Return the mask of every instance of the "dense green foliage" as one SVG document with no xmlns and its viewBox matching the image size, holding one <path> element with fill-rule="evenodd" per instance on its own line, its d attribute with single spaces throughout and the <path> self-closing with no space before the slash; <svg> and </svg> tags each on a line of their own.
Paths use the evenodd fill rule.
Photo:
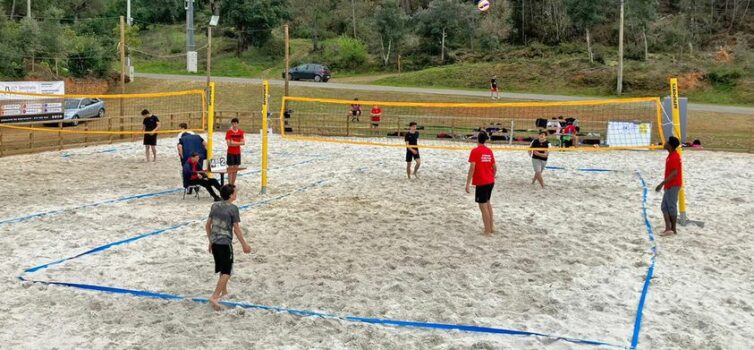
<svg viewBox="0 0 754 350">
<path fill-rule="evenodd" d="M 395 71 L 400 57 L 403 72 L 447 65 L 500 63 L 515 66 L 525 62 L 543 60 L 575 69 L 563 72 L 566 84 L 610 90 L 613 86 L 618 36 L 619 0 L 492 0 L 489 11 L 479 12 L 472 0 L 195 0 L 197 49 L 203 61 L 209 15 L 220 15 L 220 26 L 215 30 L 213 46 L 217 67 L 232 72 L 233 67 L 241 67 L 244 72 L 264 72 L 270 76 L 278 76 L 283 53 L 282 24 L 289 24 L 291 37 L 300 44 L 292 52 L 294 61 L 314 60 L 348 72 Z M 625 0 L 625 55 L 629 70 L 624 78 L 627 91 L 645 89 L 654 80 L 664 80 L 656 68 L 642 66 L 661 62 L 666 73 L 700 75 L 707 86 L 722 89 L 754 85 L 754 7 L 751 0 Z M 125 15 L 125 0 L 32 0 L 32 18 L 26 18 L 26 1 L 0 0 L 0 76 L 18 78 L 30 75 L 89 76 L 103 77 L 118 69 L 118 16 Z M 154 67 L 172 67 L 179 70 L 185 60 L 184 0 L 132 0 L 134 26 L 128 29 L 128 47 L 137 62 Z"/>
</svg>

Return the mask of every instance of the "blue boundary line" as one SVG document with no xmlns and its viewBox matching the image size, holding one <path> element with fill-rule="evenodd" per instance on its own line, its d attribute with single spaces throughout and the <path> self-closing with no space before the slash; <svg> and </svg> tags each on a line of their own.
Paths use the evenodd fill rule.
<svg viewBox="0 0 754 350">
<path fill-rule="evenodd" d="M 126 196 L 88 204 L 68 208 L 58 209 L 26 215 L 21 217 L 9 218 L 0 220 L 0 226 L 7 224 L 17 223 L 49 216 L 53 216 L 61 214 L 67 211 L 72 211 L 91 208 L 106 205 L 142 199 L 161 197 L 162 196 L 178 192 L 183 191 L 183 188 L 175 188 L 172 189 Z M 295 166 L 307 164 L 321 159 L 326 157 L 317 157 L 311 159 L 292 164 L 291 166 Z M 252 171 L 241 173 L 237 177 L 243 177 L 255 174 L 260 172 L 260 170 L 252 170 Z"/>
<path fill-rule="evenodd" d="M 626 346 L 586 339 L 550 335 L 542 333 L 509 329 L 457 324 L 450 324 L 352 316 L 340 316 L 330 313 L 274 307 L 248 303 L 223 301 L 221 303 L 227 306 L 287 313 L 299 316 L 311 316 L 325 318 L 333 318 L 346 321 L 393 326 L 443 330 L 455 330 L 467 332 L 541 337 L 578 344 L 627 349 Z M 53 281 L 27 280 L 24 276 L 83 256 L 102 252 L 117 246 L 134 242 L 149 237 L 167 233 L 200 221 L 202 219 L 198 219 L 169 227 L 150 232 L 94 248 L 78 255 L 26 269 L 17 279 L 28 282 L 62 286 L 95 291 L 120 294 L 126 294 L 141 297 L 175 300 L 189 300 L 200 303 L 207 303 L 207 298 L 187 297 L 176 295 L 105 286 Z M 641 181 L 643 190 L 643 214 L 652 247 L 651 263 L 648 269 L 638 307 L 630 349 L 637 349 L 642 315 L 650 283 L 654 269 L 656 254 L 656 244 L 647 212 L 647 185 L 638 170 L 636 173 Z M 239 209 L 244 210 L 284 198 L 325 182 L 321 180 L 289 193 L 268 199 L 241 205 Z"/>
<path fill-rule="evenodd" d="M 588 172 L 623 172 L 620 170 L 604 169 L 600 168 L 576 168 L 575 171 Z M 566 170 L 568 169 L 564 167 L 552 166 L 546 166 L 545 169 L 550 170 Z"/>
<path fill-rule="evenodd" d="M 634 323 L 634 328 L 631 343 L 631 349 L 636 349 L 638 345 L 643 314 L 643 312 L 651 280 L 653 275 L 656 259 L 657 249 L 655 237 L 648 217 L 647 208 L 647 202 L 648 188 L 646 183 L 640 172 L 635 172 L 641 181 L 643 192 L 643 204 L 642 211 L 651 246 L 651 252 L 650 265 L 648 268 L 639 302 L 637 307 L 637 311 Z"/>
</svg>

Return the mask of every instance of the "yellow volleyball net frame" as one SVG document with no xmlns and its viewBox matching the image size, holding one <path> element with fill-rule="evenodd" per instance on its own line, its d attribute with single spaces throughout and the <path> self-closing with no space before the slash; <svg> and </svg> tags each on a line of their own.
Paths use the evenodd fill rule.
<svg viewBox="0 0 754 350">
<path fill-rule="evenodd" d="M 406 147 L 400 135 L 407 130 L 409 121 L 431 125 L 430 135 L 448 137 L 444 139 L 422 137 L 419 148 L 450 150 L 468 150 L 476 146 L 473 138 L 463 137 L 480 124 L 493 125 L 499 130 L 508 130 L 508 135 L 499 136 L 505 142 L 495 142 L 494 134 L 489 147 L 494 150 L 509 151 L 528 150 L 528 141 L 520 141 L 515 135 L 514 131 L 527 136 L 529 140 L 542 129 L 534 126 L 536 118 L 549 121 L 558 116 L 578 115 L 577 123 L 581 122 L 581 128 L 594 133 L 593 139 L 599 140 L 596 147 L 561 147 L 550 151 L 597 151 L 662 149 L 660 145 L 665 137 L 662 127 L 662 105 L 660 99 L 656 97 L 578 101 L 488 103 L 443 103 L 328 99 L 294 96 L 284 96 L 281 102 L 279 117 L 280 134 L 282 139 L 402 148 Z M 642 130 L 651 132 L 652 138 L 648 144 L 637 146 L 605 146 L 604 142 L 609 122 L 643 123 Z M 382 117 L 380 123 L 382 129 L 367 127 L 364 123 L 370 123 L 368 109 L 362 111 L 362 124 L 356 125 L 349 114 L 349 106 L 357 103 L 362 106 L 376 105 L 396 112 Z"/>
<path fill-rule="evenodd" d="M 59 101 L 63 108 L 56 119 L 45 119 L 37 121 L 28 121 L 0 123 L 0 128 L 36 132 L 64 134 L 112 135 L 134 135 L 143 134 L 140 111 L 147 109 L 153 114 L 159 116 L 161 124 L 165 124 L 169 127 L 161 127 L 158 131 L 149 133 L 166 134 L 181 132 L 176 126 L 184 122 L 188 124 L 191 131 L 205 131 L 209 120 L 207 90 L 196 89 L 183 91 L 152 93 L 122 94 L 67 94 L 59 95 L 5 91 L 1 92 L 4 102 L 20 106 L 33 105 L 45 105 L 44 101 Z M 99 114 L 82 115 L 88 106 L 83 101 L 97 105 Z M 77 105 L 69 110 L 69 103 Z M 68 113 L 74 113 L 70 118 Z M 74 126 L 67 128 L 62 126 Z"/>
</svg>

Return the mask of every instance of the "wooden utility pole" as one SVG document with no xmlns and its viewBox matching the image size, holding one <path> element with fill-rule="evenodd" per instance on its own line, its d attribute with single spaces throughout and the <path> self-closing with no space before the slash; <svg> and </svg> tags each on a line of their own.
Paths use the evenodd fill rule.
<svg viewBox="0 0 754 350">
<path fill-rule="evenodd" d="M 207 59 L 207 86 L 209 86 L 211 79 L 211 63 L 212 41 L 212 27 L 210 24 L 208 27 L 208 38 Z"/>
<path fill-rule="evenodd" d="M 445 47 L 446 33 L 446 29 L 444 26 L 442 31 L 441 46 L 441 62 L 444 63 L 445 53 Z"/>
<path fill-rule="evenodd" d="M 355 38 L 357 37 L 356 28 L 355 8 L 354 0 L 351 0 L 352 6 L 352 12 L 353 30 L 353 37 Z"/>
<path fill-rule="evenodd" d="M 289 96 L 289 26 L 284 24 L 285 59 L 285 74 L 284 80 L 285 78 L 284 89 L 284 96 Z"/>
<path fill-rule="evenodd" d="M 620 0 L 620 16 L 619 39 L 619 58 L 618 62 L 617 83 L 617 88 L 616 92 L 619 97 L 622 93 L 623 75 L 623 54 L 624 48 L 623 44 L 624 28 L 624 0 Z"/>
</svg>

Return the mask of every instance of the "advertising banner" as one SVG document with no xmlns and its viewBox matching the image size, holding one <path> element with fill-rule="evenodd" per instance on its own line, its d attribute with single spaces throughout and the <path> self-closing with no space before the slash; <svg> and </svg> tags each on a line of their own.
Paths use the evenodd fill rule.
<svg viewBox="0 0 754 350">
<path fill-rule="evenodd" d="M 0 123 L 14 123 L 38 121 L 47 121 L 62 120 L 64 116 L 64 101 L 65 85 L 63 81 L 43 82 L 26 81 L 22 82 L 0 82 Z M 16 94 L 13 93 L 27 93 L 57 95 L 61 95 L 59 98 L 50 96 L 31 96 Z"/>
</svg>

